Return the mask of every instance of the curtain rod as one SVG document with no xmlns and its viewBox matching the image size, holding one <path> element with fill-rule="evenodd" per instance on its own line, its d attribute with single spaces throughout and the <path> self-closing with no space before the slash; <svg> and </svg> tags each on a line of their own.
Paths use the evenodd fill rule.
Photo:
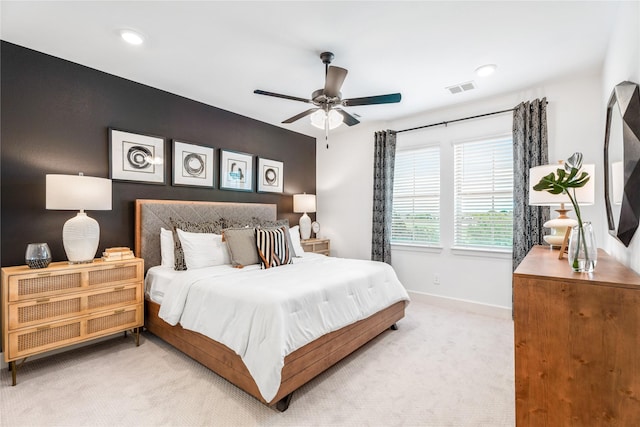
<svg viewBox="0 0 640 427">
<path fill-rule="evenodd" d="M 425 128 L 432 127 L 442 125 L 446 126 L 450 123 L 468 120 L 478 118 L 514 111 L 514 107 L 510 109 L 482 114 L 463 118 L 436 123 L 417 127 L 396 131 L 396 133 L 406 132 Z"/>
<path fill-rule="evenodd" d="M 516 109 L 514 108 L 482 114 L 463 118 L 431 124 L 402 130 L 396 131 L 396 133 L 401 133 L 430 127 L 442 125 L 446 126 L 451 123 L 473 119 L 478 118 L 499 114 L 510 112 L 514 111 Z M 545 105 L 548 104 L 548 101 L 545 101 Z"/>
</svg>

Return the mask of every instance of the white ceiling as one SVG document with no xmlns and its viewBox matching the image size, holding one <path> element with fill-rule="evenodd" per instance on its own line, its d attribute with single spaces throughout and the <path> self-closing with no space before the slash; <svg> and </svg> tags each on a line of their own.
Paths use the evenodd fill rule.
<svg viewBox="0 0 640 427">
<path fill-rule="evenodd" d="M 534 84 L 601 66 L 618 6 L 617 2 L 547 1 L 527 2 L 379 1 L 375 2 L 355 1 L 234 1 L 44 2 L 2 1 L 0 35 L 3 40 L 59 57 L 246 116 L 312 136 L 320 136 L 322 132 L 312 127 L 306 117 L 291 125 L 281 125 L 281 121 L 309 108 L 309 104 L 257 95 L 252 90 L 259 89 L 307 98 L 324 84 L 324 66 L 318 57 L 322 51 L 331 51 L 336 55 L 333 64 L 348 69 L 349 73 L 342 88 L 343 99 L 400 92 L 403 100 L 398 104 L 350 107 L 346 111 L 360 115 L 362 122 L 392 119 L 527 88 Z M 145 44 L 138 47 L 128 45 L 119 38 L 119 29 L 136 29 L 146 36 Z M 445 87 L 471 80 L 476 83 L 477 89 L 452 96 Z M 481 78 L 474 75 L 475 68 L 488 63 L 498 64 L 497 72 L 491 77 Z"/>
</svg>

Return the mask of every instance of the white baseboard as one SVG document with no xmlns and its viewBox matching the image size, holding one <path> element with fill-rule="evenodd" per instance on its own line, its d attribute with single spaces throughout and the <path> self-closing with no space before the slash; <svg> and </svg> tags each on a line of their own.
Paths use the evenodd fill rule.
<svg viewBox="0 0 640 427">
<path fill-rule="evenodd" d="M 408 291 L 409 294 L 413 301 L 426 303 L 444 308 L 464 311 L 487 316 L 495 317 L 503 319 L 512 319 L 512 308 L 480 303 L 473 301 L 458 299 L 414 291 Z"/>
</svg>

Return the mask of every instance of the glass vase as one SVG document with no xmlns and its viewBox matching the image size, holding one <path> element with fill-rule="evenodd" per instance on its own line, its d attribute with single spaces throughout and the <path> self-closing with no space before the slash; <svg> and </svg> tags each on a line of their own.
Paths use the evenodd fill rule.
<svg viewBox="0 0 640 427">
<path fill-rule="evenodd" d="M 589 222 L 583 222 L 581 229 L 578 224 L 572 228 L 569 241 L 568 252 L 568 260 L 570 265 L 575 272 L 582 272 L 589 273 L 594 271 L 597 261 L 597 249 L 592 224 Z"/>
<path fill-rule="evenodd" d="M 27 247 L 25 255 L 25 261 L 29 268 L 35 269 L 42 268 L 46 268 L 50 263 L 52 259 L 51 252 L 49 248 L 47 243 L 30 243 Z"/>
</svg>

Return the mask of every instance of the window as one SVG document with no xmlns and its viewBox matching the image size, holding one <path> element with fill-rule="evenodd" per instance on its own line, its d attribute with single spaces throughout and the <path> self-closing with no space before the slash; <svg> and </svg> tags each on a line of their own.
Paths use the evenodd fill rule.
<svg viewBox="0 0 640 427">
<path fill-rule="evenodd" d="M 454 225 L 454 245 L 460 247 L 498 249 L 510 250 L 512 246 L 513 192 L 513 162 L 512 141 L 511 136 L 497 139 L 460 143 L 454 144 L 454 196 L 455 200 Z"/>
<path fill-rule="evenodd" d="M 440 243 L 440 150 L 438 146 L 397 151 L 395 161 L 393 199 L 392 236 L 391 243 L 427 245 L 436 245 Z"/>
</svg>

